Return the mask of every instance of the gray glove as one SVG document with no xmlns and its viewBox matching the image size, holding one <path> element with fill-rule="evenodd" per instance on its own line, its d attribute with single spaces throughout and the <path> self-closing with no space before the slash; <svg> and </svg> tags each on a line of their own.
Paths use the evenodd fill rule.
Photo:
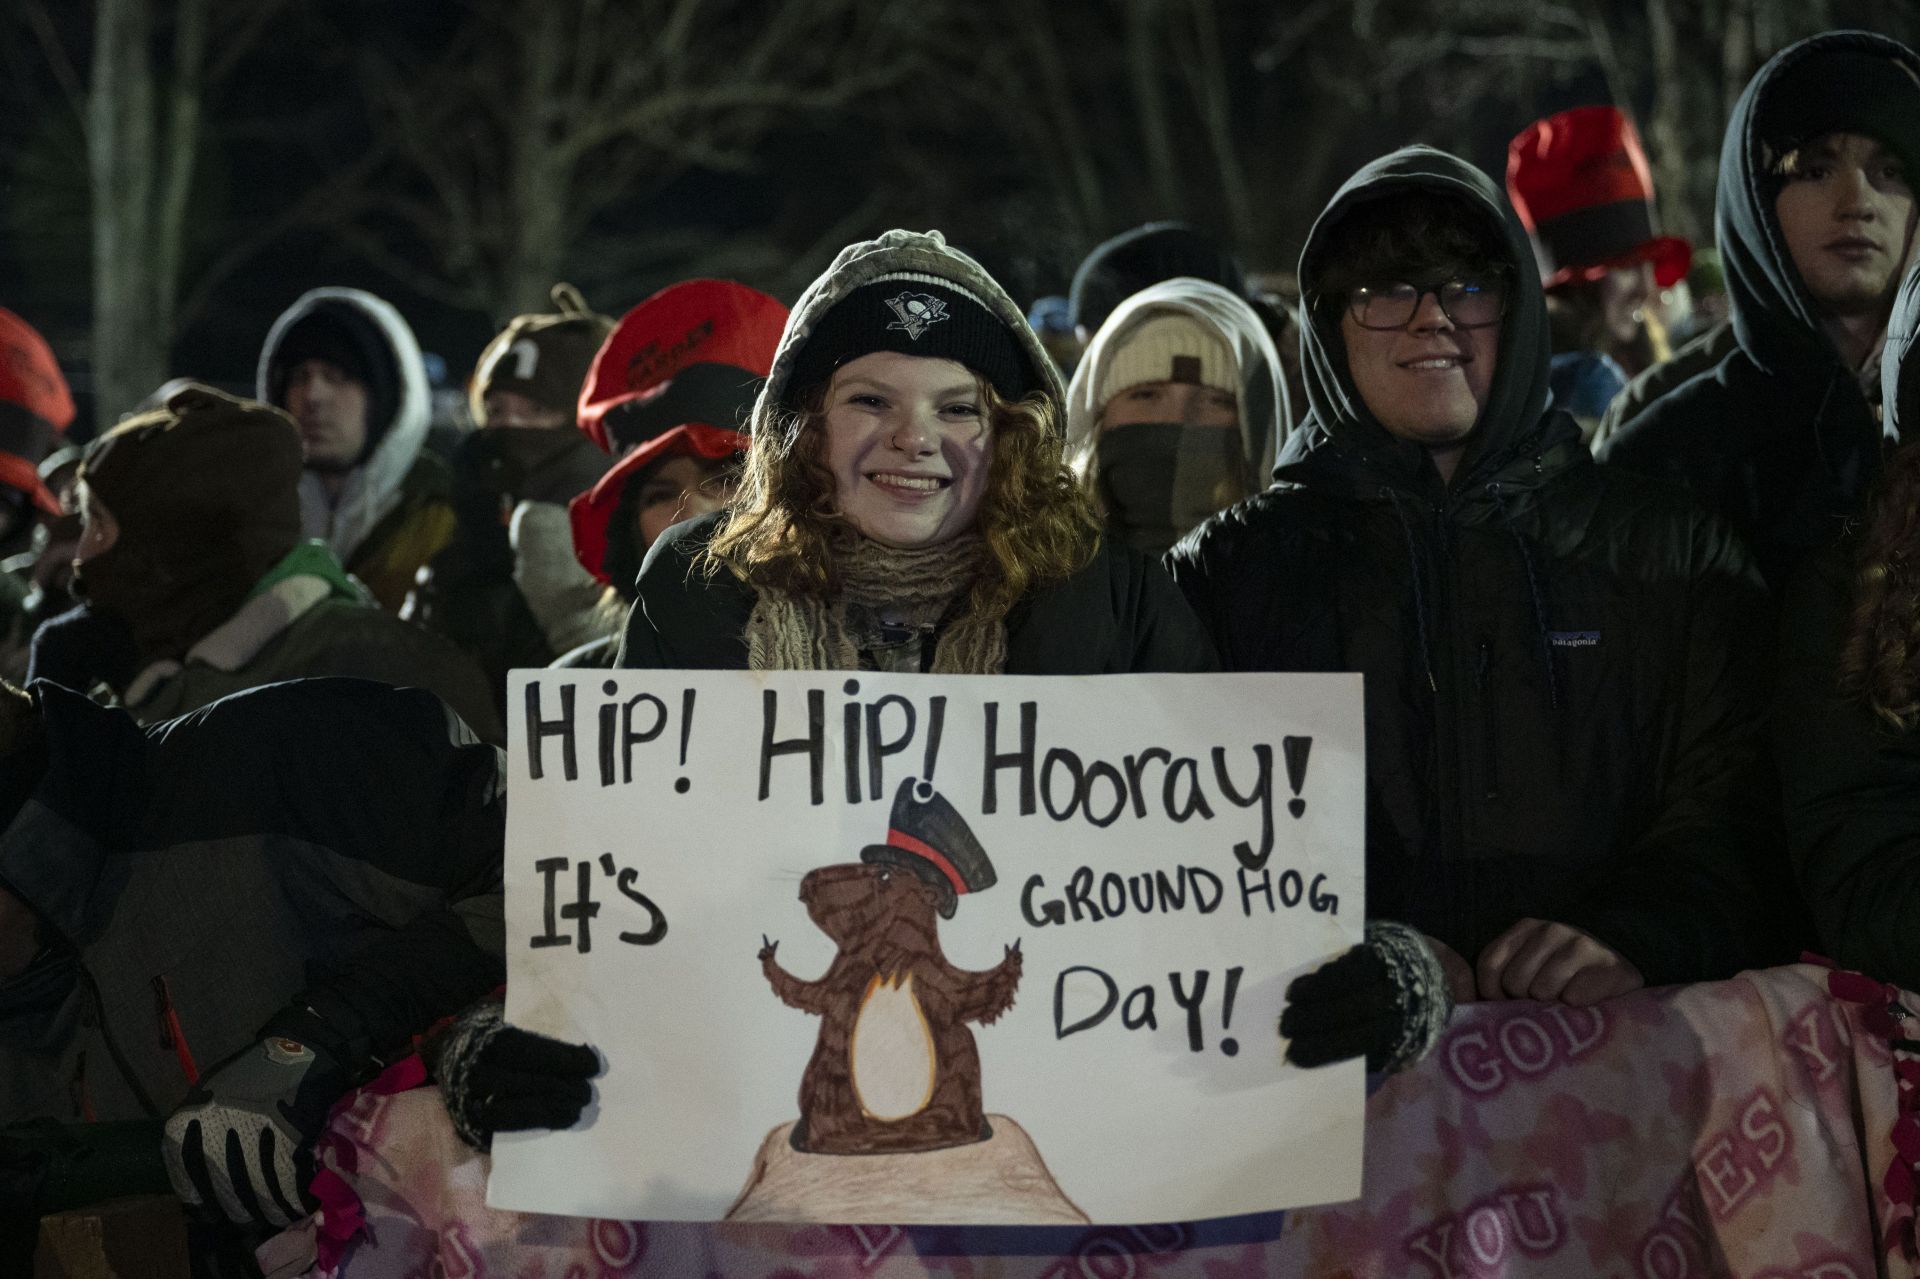
<svg viewBox="0 0 1920 1279">
<path fill-rule="evenodd" d="M 286 1036 L 270 1035 L 208 1072 L 165 1124 L 164 1153 L 170 1182 L 183 1204 L 239 1222 L 284 1227 L 308 1215 L 314 1206 L 303 1191 L 313 1174 L 311 1143 L 324 1125 L 331 1106 L 352 1084 L 346 1070 L 328 1053 Z"/>
</svg>

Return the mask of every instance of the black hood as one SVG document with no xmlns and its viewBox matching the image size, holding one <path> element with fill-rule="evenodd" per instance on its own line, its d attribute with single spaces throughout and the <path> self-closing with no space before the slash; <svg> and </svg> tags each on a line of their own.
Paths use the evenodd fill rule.
<svg viewBox="0 0 1920 1279">
<path fill-rule="evenodd" d="M 1765 372 L 1778 373 L 1838 363 L 1837 356 L 1819 321 L 1819 312 L 1793 265 L 1773 209 L 1780 182 L 1769 174 L 1768 141 L 1796 145 L 1816 133 L 1842 128 L 1869 134 L 1897 152 L 1913 171 L 1920 165 L 1920 57 L 1898 41 L 1868 32 L 1840 31 L 1815 36 L 1783 49 L 1757 72 L 1736 103 L 1723 141 L 1716 198 L 1716 237 L 1724 268 L 1736 338 L 1746 355 Z"/>
<path fill-rule="evenodd" d="M 1502 326 L 1491 393 L 1451 485 L 1460 490 L 1504 464 L 1520 447 L 1536 447 L 1548 406 L 1550 349 L 1545 299 L 1528 236 L 1498 186 L 1483 172 L 1455 156 L 1430 147 L 1412 145 L 1365 165 L 1339 190 L 1313 225 L 1300 261 L 1299 278 L 1308 322 L 1302 325 L 1302 365 L 1316 438 L 1374 471 L 1416 479 L 1432 472 L 1425 447 L 1393 437 L 1368 411 L 1350 377 L 1337 319 L 1310 305 L 1318 293 L 1328 232 L 1360 204 L 1417 191 L 1445 194 L 1482 211 L 1490 225 L 1498 228 L 1513 276 L 1511 302 Z M 1294 447 L 1283 463 L 1307 450 Z"/>
</svg>

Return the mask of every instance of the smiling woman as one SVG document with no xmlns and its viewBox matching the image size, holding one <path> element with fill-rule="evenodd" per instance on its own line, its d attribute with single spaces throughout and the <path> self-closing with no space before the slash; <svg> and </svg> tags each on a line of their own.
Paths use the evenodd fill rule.
<svg viewBox="0 0 1920 1279">
<path fill-rule="evenodd" d="M 724 511 L 679 526 L 662 537 L 643 566 L 620 664 L 650 667 L 883 670 L 952 673 L 1112 673 L 1214 669 L 1213 648 L 1161 569 L 1133 551 L 1103 543 L 1090 497 L 1064 464 L 1060 379 L 1018 309 L 986 272 L 935 234 L 898 231 L 846 249 L 796 306 L 751 422 L 752 444 L 739 488 Z"/>
</svg>

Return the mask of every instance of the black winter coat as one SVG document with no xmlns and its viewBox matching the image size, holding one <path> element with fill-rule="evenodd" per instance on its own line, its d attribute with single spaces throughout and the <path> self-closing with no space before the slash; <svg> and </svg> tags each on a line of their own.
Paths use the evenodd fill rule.
<svg viewBox="0 0 1920 1279">
<path fill-rule="evenodd" d="M 1885 57 L 1920 78 L 1920 58 L 1894 40 L 1863 32 L 1836 32 L 1814 37 L 1784 50 L 1757 73 L 1737 103 L 1723 144 L 1716 201 L 1716 236 L 1725 264 L 1737 349 L 1715 366 L 1655 402 L 1598 450 L 1603 462 L 1684 484 L 1705 507 L 1726 519 L 1754 549 L 1765 580 L 1778 592 L 1802 557 L 1839 539 L 1879 472 L 1885 444 L 1875 401 L 1854 371 L 1844 366 L 1786 248 L 1773 207 L 1780 180 L 1770 176 L 1762 126 L 1775 93 L 1805 94 L 1807 85 L 1828 86 L 1837 98 L 1856 91 L 1845 69 L 1833 69 L 1835 56 Z M 1884 139 L 1907 156 L 1920 156 L 1920 114 L 1903 122 L 1904 136 Z"/>
<path fill-rule="evenodd" d="M 1214 518 L 1172 551 L 1169 567 L 1217 641 L 1226 670 L 1361 671 L 1364 675 L 1369 779 L 1367 913 L 1417 926 L 1472 961 L 1489 941 L 1524 916 L 1580 926 L 1624 955 L 1654 984 L 1722 977 L 1770 955 L 1753 862 L 1770 841 L 1771 813 L 1755 797 L 1766 745 L 1758 663 L 1765 595 L 1738 540 L 1671 489 L 1594 465 L 1571 418 L 1546 410 L 1547 331 L 1540 292 L 1522 287 L 1508 309 L 1492 392 L 1451 485 L 1444 485 L 1422 448 L 1392 438 L 1369 414 L 1348 376 L 1334 316 L 1310 325 L 1303 342 L 1316 424 L 1306 453 L 1276 470 L 1279 486 Z M 1519 278 L 1533 278 L 1525 236 L 1489 181 L 1454 158 L 1416 147 L 1363 170 L 1320 219 L 1301 268 L 1309 296 L 1323 229 L 1354 200 L 1408 186 L 1474 200 L 1500 223 Z"/>
<path fill-rule="evenodd" d="M 181 718 L 148 727 L 48 682 L 34 684 L 49 751 L 45 775 L 0 837 L 0 884 L 32 908 L 52 933 L 54 960 L 0 986 L 0 1124 L 36 1117 L 127 1119 L 170 1114 L 190 1088 L 184 1061 L 210 1068 L 254 1041 L 264 1024 L 296 997 L 341 1037 L 348 1072 L 363 1076 L 408 1048 L 411 1040 L 504 980 L 502 907 L 503 761 L 428 692 L 344 679 L 305 679 L 241 692 Z"/>
<path fill-rule="evenodd" d="M 1092 562 L 1073 578 L 1035 590 L 1008 618 L 1007 674 L 1093 674 L 1207 672 L 1219 667 L 1204 629 L 1161 568 L 1129 548 L 1104 541 Z M 747 669 L 745 627 L 756 600 L 752 588 L 727 572 L 706 576 L 696 563 L 724 516 L 716 512 L 669 528 L 650 550 L 637 583 L 638 597 L 629 615 L 617 665 L 626 668 Z"/>
</svg>

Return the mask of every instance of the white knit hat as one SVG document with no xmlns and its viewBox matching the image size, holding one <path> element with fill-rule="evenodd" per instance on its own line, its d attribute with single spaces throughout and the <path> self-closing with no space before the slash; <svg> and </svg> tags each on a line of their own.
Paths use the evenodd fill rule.
<svg viewBox="0 0 1920 1279">
<path fill-rule="evenodd" d="M 1141 384 L 1167 381 L 1193 383 L 1238 395 L 1242 386 L 1239 370 L 1228 341 L 1220 333 L 1190 314 L 1169 311 L 1151 316 L 1119 336 L 1119 344 L 1108 359 L 1097 396 L 1102 408 L 1122 391 Z"/>
</svg>

